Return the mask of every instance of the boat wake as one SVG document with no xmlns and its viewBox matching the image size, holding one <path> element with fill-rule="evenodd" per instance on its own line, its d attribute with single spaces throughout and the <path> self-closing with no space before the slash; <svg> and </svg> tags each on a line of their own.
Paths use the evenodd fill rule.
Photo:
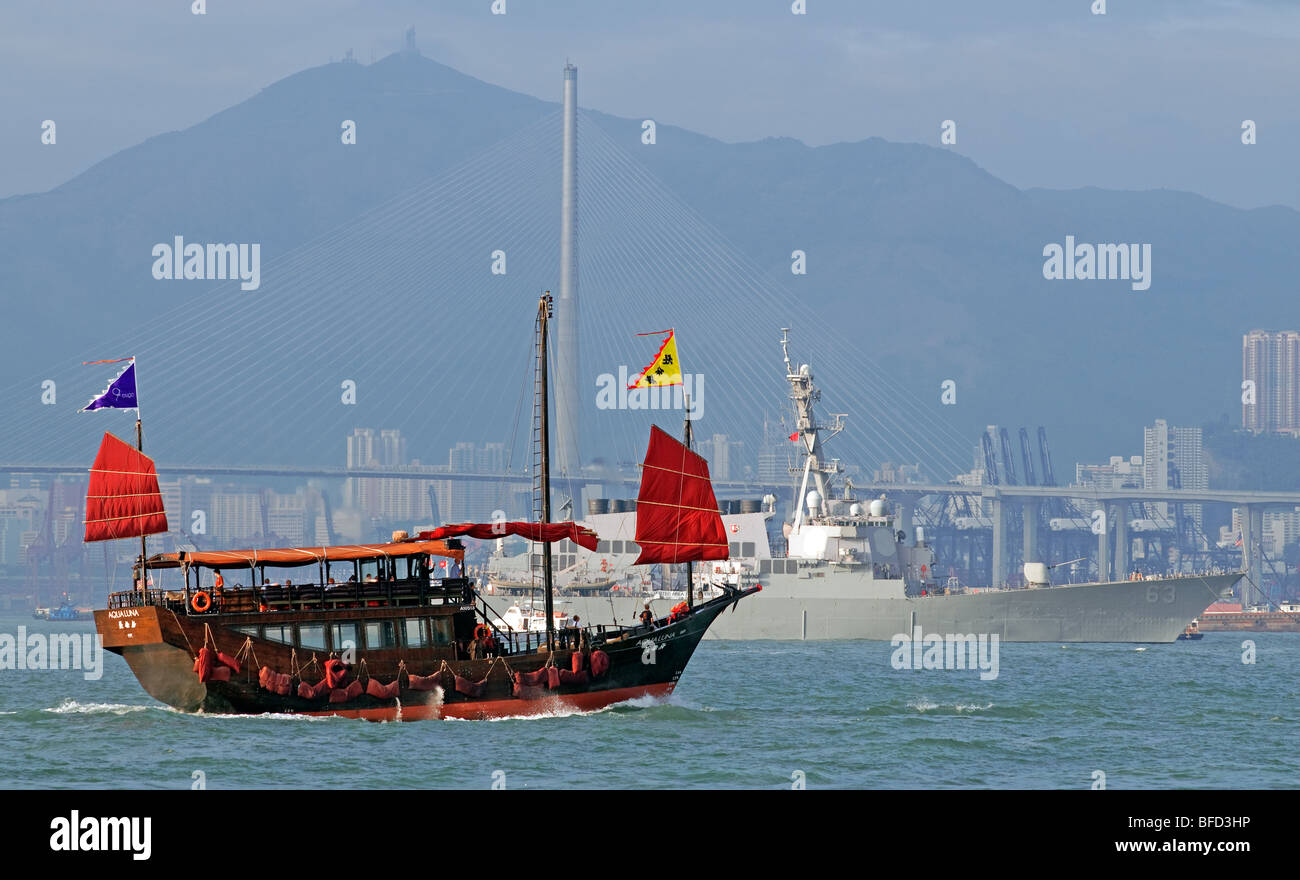
<svg viewBox="0 0 1300 880">
<path fill-rule="evenodd" d="M 70 699 L 66 699 L 57 706 L 44 709 L 45 712 L 56 714 L 111 714 L 121 716 L 129 713 L 161 709 L 165 708 L 157 705 L 142 705 L 107 703 L 84 703 Z"/>
<path fill-rule="evenodd" d="M 985 712 L 993 709 L 995 704 L 991 702 L 982 704 L 970 703 L 939 704 L 924 698 L 918 698 L 907 702 L 905 707 L 921 714 L 932 712 L 936 714 L 967 714 Z"/>
<path fill-rule="evenodd" d="M 318 716 L 296 713 L 268 713 L 248 714 L 192 712 L 184 712 L 166 707 L 170 711 L 183 715 L 210 720 L 253 721 L 294 721 L 319 722 L 335 720 L 351 721 L 351 719 L 328 715 Z"/>
</svg>

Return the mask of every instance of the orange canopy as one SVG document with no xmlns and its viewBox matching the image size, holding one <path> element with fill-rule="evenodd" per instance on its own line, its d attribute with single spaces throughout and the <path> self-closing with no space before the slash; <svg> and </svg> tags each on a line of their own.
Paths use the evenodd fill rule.
<svg viewBox="0 0 1300 880">
<path fill-rule="evenodd" d="M 393 543 L 317 547 L 222 551 L 197 551 L 184 554 L 184 563 L 211 568 L 235 568 L 268 565 L 279 567 L 304 566 L 328 562 L 426 555 L 434 555 L 463 560 L 464 550 L 450 548 L 445 540 L 419 540 Z M 155 555 L 148 562 L 149 568 L 172 568 L 182 564 L 181 553 Z"/>
</svg>

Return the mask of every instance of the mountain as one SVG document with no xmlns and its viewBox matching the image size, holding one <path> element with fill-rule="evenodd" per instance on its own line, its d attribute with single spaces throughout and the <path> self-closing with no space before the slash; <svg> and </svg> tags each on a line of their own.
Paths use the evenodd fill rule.
<svg viewBox="0 0 1300 880">
<path fill-rule="evenodd" d="M 342 464 L 343 437 L 353 426 L 402 427 L 424 461 L 443 461 L 449 444 L 464 439 L 495 440 L 518 421 L 533 296 L 558 282 L 558 105 L 492 86 L 411 52 L 370 64 L 336 63 L 300 72 L 187 130 L 149 138 L 48 192 L 0 200 L 0 357 L 13 381 L 10 425 L 0 433 L 0 459 L 79 459 L 88 437 L 107 423 L 63 419 L 103 383 L 77 362 L 136 352 L 156 450 L 165 461 L 232 460 Z M 592 374 L 622 350 L 631 361 L 649 354 L 624 341 L 662 318 L 689 327 L 689 288 L 650 294 L 634 280 L 644 270 L 648 289 L 691 225 L 669 211 L 675 199 L 739 258 L 718 290 L 740 289 L 745 271 L 758 273 L 767 298 L 698 302 L 722 315 L 679 337 L 717 377 L 710 398 L 731 423 L 706 426 L 756 445 L 759 409 L 784 407 L 775 332 L 788 319 L 834 405 L 850 413 L 851 457 L 868 465 L 944 447 L 932 475 L 947 479 L 953 459 L 964 464 L 984 424 L 1046 425 L 1054 439 L 1059 477 L 1075 459 L 1141 452 L 1141 427 L 1156 418 L 1192 425 L 1238 412 L 1241 332 L 1295 320 L 1292 250 L 1300 235 L 1300 212 L 1278 207 L 1242 211 L 1176 191 L 1018 190 L 949 149 L 880 140 L 810 147 L 787 137 L 728 144 L 660 122 L 654 146 L 641 143 L 642 121 L 584 111 L 601 136 L 580 141 L 584 332 L 601 346 L 583 354 Z M 258 242 L 263 260 L 262 287 L 249 293 L 222 282 L 154 280 L 152 247 L 179 234 L 188 242 Z M 1151 288 L 1135 291 L 1128 281 L 1046 280 L 1044 246 L 1076 242 L 1151 244 Z M 616 198 L 633 192 L 617 150 L 648 175 L 637 192 L 662 213 L 664 248 L 638 243 L 639 222 Z M 497 238 L 511 241 L 509 276 L 495 280 L 486 269 Z M 372 392 L 351 409 L 338 405 L 340 380 L 352 378 Z M 39 404 L 39 381 L 59 378 L 58 406 Z M 957 381 L 957 406 L 940 405 L 940 383 Z M 807 275 L 791 275 L 792 251 L 806 252 Z M 344 119 L 357 123 L 357 145 L 339 141 Z"/>
</svg>

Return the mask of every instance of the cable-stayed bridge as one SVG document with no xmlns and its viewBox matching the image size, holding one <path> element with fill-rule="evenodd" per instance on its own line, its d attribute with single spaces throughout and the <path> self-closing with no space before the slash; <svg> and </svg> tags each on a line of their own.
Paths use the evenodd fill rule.
<svg viewBox="0 0 1300 880">
<path fill-rule="evenodd" d="M 134 316 L 132 330 L 73 351 L 52 342 L 49 361 L 7 389 L 13 417 L 0 424 L 0 459 L 9 462 L 90 460 L 101 430 L 129 431 L 125 417 L 75 412 L 109 377 L 79 361 L 136 355 L 147 452 L 162 462 L 331 465 L 342 462 L 344 439 L 355 426 L 400 428 L 418 458 L 428 463 L 463 439 L 506 441 L 515 462 L 526 460 L 531 318 L 538 293 L 559 284 L 561 112 L 538 120 L 464 163 L 284 254 L 265 253 L 260 289 L 242 292 L 237 281 L 213 284 L 199 296 L 192 285 L 171 311 Z M 819 313 L 815 272 L 803 278 L 763 269 L 656 179 L 634 155 L 640 139 L 611 134 L 609 121 L 585 112 L 577 114 L 579 338 L 576 360 L 583 463 L 630 463 L 639 459 L 650 422 L 679 423 L 682 414 L 603 407 L 597 397 L 601 377 L 638 372 L 654 351 L 637 333 L 675 327 L 685 372 L 699 377 L 697 437 L 724 434 L 756 451 L 764 420 L 788 419 L 778 328 L 791 326 L 794 351 L 819 371 L 830 411 L 849 413 L 849 428 L 836 442 L 841 459 L 866 469 L 882 461 L 917 463 L 938 482 L 969 468 L 969 442 L 950 427 L 937 400 L 923 403 L 899 392 L 900 382 L 870 359 L 871 337 L 884 329 Z M 58 405 L 41 405 L 41 388 L 48 379 L 58 385 Z M 863 312 L 889 292 L 863 289 Z M 104 306 L 129 309 L 129 295 Z M 346 401 L 344 383 L 352 383 L 355 402 Z"/>
</svg>

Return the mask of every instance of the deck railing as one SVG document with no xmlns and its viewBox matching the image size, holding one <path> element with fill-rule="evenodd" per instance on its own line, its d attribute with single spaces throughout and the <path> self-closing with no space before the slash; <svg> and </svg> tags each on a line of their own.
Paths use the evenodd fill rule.
<svg viewBox="0 0 1300 880">
<path fill-rule="evenodd" d="M 193 599 L 199 590 L 132 590 L 109 594 L 108 609 L 148 606 L 166 606 L 193 615 L 224 613 L 278 612 L 342 607 L 420 605 L 464 605 L 473 603 L 474 593 L 471 580 L 463 578 L 445 579 L 434 585 L 421 578 L 394 581 L 350 582 L 339 584 L 302 584 L 224 588 L 218 596 L 212 588 L 203 588 L 210 601 L 209 607 L 203 611 L 195 609 Z"/>
</svg>

